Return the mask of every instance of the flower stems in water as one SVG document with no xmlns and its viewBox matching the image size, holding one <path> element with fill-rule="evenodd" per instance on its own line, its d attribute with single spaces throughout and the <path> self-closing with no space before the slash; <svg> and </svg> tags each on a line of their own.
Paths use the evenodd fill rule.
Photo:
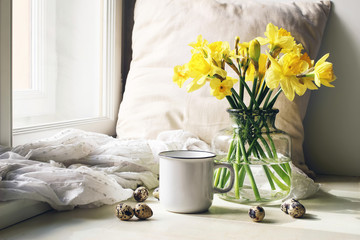
<svg viewBox="0 0 360 240">
<path fill-rule="evenodd" d="M 234 110 L 234 114 L 239 118 L 233 117 L 234 124 L 232 136 L 227 155 L 223 160 L 232 164 L 235 172 L 235 177 L 233 190 L 234 198 L 238 199 L 242 198 L 242 191 L 247 191 L 244 184 L 245 178 L 247 180 L 255 201 L 260 201 L 264 200 L 262 193 L 259 189 L 256 176 L 253 171 L 253 166 L 257 166 L 261 168 L 264 176 L 268 183 L 268 188 L 276 192 L 278 188 L 285 192 L 290 189 L 291 179 L 291 171 L 289 163 L 280 161 L 277 151 L 276 144 L 273 138 L 271 128 L 266 124 L 271 123 L 264 116 L 255 114 L 256 110 L 252 111 L 246 110 Z M 215 186 L 220 187 L 224 187 L 229 179 L 229 171 L 226 169 L 221 169 L 216 173 L 215 180 Z M 264 110 L 262 114 L 267 113 Z M 257 174 L 259 170 L 256 170 Z"/>
</svg>

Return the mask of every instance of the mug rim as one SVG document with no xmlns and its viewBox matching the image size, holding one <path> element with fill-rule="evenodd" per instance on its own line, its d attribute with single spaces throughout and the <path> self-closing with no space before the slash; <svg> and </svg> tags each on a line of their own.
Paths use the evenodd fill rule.
<svg viewBox="0 0 360 240">
<path fill-rule="evenodd" d="M 204 159 L 202 160 L 211 159 L 217 156 L 216 155 L 216 154 L 212 152 L 199 150 L 171 150 L 167 151 L 163 151 L 158 154 L 159 157 L 163 157 L 169 159 L 179 160 L 183 159 L 184 160 L 195 159 L 199 160 Z M 204 154 L 204 156 L 197 155 L 197 157 L 194 153 L 200 154 Z M 188 155 L 180 154 L 183 153 L 191 153 Z M 178 153 L 178 155 L 172 155 L 170 154 L 175 154 L 173 153 Z M 192 157 L 190 154 L 193 154 Z"/>
</svg>

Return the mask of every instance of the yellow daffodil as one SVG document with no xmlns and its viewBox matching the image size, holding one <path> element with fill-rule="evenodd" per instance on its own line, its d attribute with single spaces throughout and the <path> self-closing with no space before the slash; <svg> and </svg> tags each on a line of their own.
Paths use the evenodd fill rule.
<svg viewBox="0 0 360 240">
<path fill-rule="evenodd" d="M 259 61 L 259 78 L 263 80 L 266 72 L 267 70 L 266 66 L 267 60 L 268 59 L 266 54 L 261 54 L 258 63 Z"/>
<path fill-rule="evenodd" d="M 314 83 L 313 84 L 314 78 L 314 74 L 312 74 L 309 76 L 305 75 L 307 74 L 305 73 L 301 75 L 300 74 L 299 79 L 300 83 L 304 85 L 307 89 L 314 90 L 318 89 Z M 308 63 L 309 66 L 309 70 L 307 71 L 310 71 L 314 64 L 314 61 L 310 59 L 310 58 L 306 52 L 305 53 L 301 55 L 300 59 Z"/>
<path fill-rule="evenodd" d="M 186 80 L 189 78 L 188 72 L 188 68 L 186 64 L 184 65 L 179 65 L 174 67 L 173 83 L 174 82 L 181 88 Z"/>
<path fill-rule="evenodd" d="M 239 55 L 242 57 L 246 57 L 245 58 L 248 56 L 249 42 L 241 42 L 243 43 L 239 43 L 238 46 Z"/>
<path fill-rule="evenodd" d="M 260 83 L 261 83 L 264 78 L 265 74 L 267 69 L 266 70 L 267 55 L 265 54 L 261 54 L 258 61 L 259 66 L 258 75 L 259 79 L 261 80 Z M 251 63 L 250 63 L 245 76 L 245 81 L 253 81 L 253 80 L 255 76 L 255 69 L 253 64 Z"/>
<path fill-rule="evenodd" d="M 315 83 L 319 88 L 321 85 L 322 84 L 328 87 L 334 87 L 330 82 L 334 81 L 336 78 L 333 71 L 333 67 L 332 63 L 328 62 L 326 62 L 326 60 L 329 56 L 329 54 L 325 54 L 315 65 L 314 70 L 314 79 Z"/>
<path fill-rule="evenodd" d="M 298 75 L 306 71 L 309 66 L 307 62 L 302 60 L 297 54 L 293 53 L 289 53 L 282 56 L 279 61 L 277 61 L 269 55 L 268 56 L 271 62 L 271 66 L 266 73 L 266 82 L 267 86 L 271 89 L 275 89 L 280 85 L 281 88 L 285 95 L 289 100 L 293 101 L 295 96 L 295 92 L 299 95 L 303 95 L 306 90 L 306 86 L 299 81 Z"/>
<path fill-rule="evenodd" d="M 187 86 L 187 91 L 190 92 L 194 91 L 202 87 L 211 76 L 217 75 L 223 78 L 225 78 L 227 74 L 226 71 L 217 66 L 213 64 L 211 60 L 204 58 L 204 56 L 200 53 L 195 53 L 197 54 L 193 54 L 191 59 L 187 65 L 189 72 L 188 70 L 189 77 L 194 78 L 192 82 L 188 85 Z"/>
<path fill-rule="evenodd" d="M 302 59 L 300 60 L 306 61 L 308 64 L 310 69 L 314 64 L 314 61 L 310 59 L 310 58 L 306 52 L 303 54 L 302 54 L 300 58 Z"/>
<path fill-rule="evenodd" d="M 234 49 L 235 50 L 231 50 L 229 56 L 230 59 L 239 59 L 241 56 L 238 54 L 236 54 L 236 50 Z M 229 60 L 228 58 L 227 60 Z"/>
<path fill-rule="evenodd" d="M 284 53 L 293 52 L 299 55 L 299 56 L 302 55 L 302 52 L 304 49 L 301 43 L 297 44 L 294 44 L 294 45 L 293 49 L 284 49 L 282 52 Z"/>
<path fill-rule="evenodd" d="M 191 59 L 187 65 L 189 70 L 189 76 L 193 78 L 199 77 L 197 76 L 199 75 L 215 76 L 216 74 L 223 78 L 225 78 L 227 74 L 226 71 L 215 65 L 214 65 L 212 60 L 204 58 L 201 54 L 197 53 L 199 54 L 193 54 L 192 58 Z"/>
<path fill-rule="evenodd" d="M 257 39 L 260 43 L 262 45 L 269 44 L 269 48 L 271 53 L 277 49 L 281 49 L 281 52 L 285 53 L 288 52 L 292 51 L 296 45 L 296 43 L 294 39 L 289 32 L 282 28 L 279 29 L 276 25 L 275 27 L 272 23 L 269 23 L 266 28 L 266 32 L 264 33 L 267 38 L 258 37 Z"/>
<path fill-rule="evenodd" d="M 210 49 L 210 57 L 216 61 L 218 63 L 219 63 L 223 60 L 225 60 L 228 58 L 229 58 L 231 51 L 230 52 L 230 47 L 228 42 L 224 42 L 219 41 L 208 44 L 208 48 Z"/>
<path fill-rule="evenodd" d="M 307 89 L 314 90 L 318 89 L 316 85 L 315 85 L 313 81 L 314 81 L 314 78 L 312 77 L 308 77 L 304 76 L 306 77 L 301 77 L 299 78 L 299 82 L 305 86 L 306 88 Z"/>
<path fill-rule="evenodd" d="M 245 76 L 245 81 L 250 82 L 248 81 L 253 81 L 255 76 L 255 68 L 253 64 L 251 63 L 250 63 L 247 69 Z"/>
<path fill-rule="evenodd" d="M 252 60 L 253 61 L 257 63 L 259 59 L 261 53 L 260 44 L 258 40 L 256 39 L 252 40 L 249 44 L 249 55 Z"/>
<path fill-rule="evenodd" d="M 221 81 L 221 80 L 217 78 L 211 79 L 210 84 L 211 90 L 211 94 L 220 100 L 227 96 L 229 96 L 232 94 L 231 91 L 232 88 L 235 82 L 236 84 L 237 80 L 233 78 L 227 76 L 225 80 Z"/>
<path fill-rule="evenodd" d="M 193 47 L 192 51 L 190 52 L 194 53 L 192 54 L 200 52 L 201 53 L 206 55 L 206 47 L 208 43 L 208 41 L 204 39 L 203 39 L 202 35 L 198 35 L 197 40 L 196 42 L 193 42 L 188 45 L 192 47 Z"/>
</svg>

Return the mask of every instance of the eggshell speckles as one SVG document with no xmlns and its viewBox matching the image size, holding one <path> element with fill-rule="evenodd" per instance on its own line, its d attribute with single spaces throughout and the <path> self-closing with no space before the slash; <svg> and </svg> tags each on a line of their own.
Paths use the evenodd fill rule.
<svg viewBox="0 0 360 240">
<path fill-rule="evenodd" d="M 257 206 L 250 208 L 248 212 L 249 215 L 251 219 L 255 222 L 259 222 L 263 220 L 265 216 L 265 211 L 262 207 L 258 206 Z"/>
<path fill-rule="evenodd" d="M 124 221 L 126 221 L 130 219 L 134 216 L 134 212 L 132 208 L 128 205 L 123 203 L 119 203 L 121 204 L 116 205 L 116 209 L 115 210 L 116 216 L 120 219 Z"/>
<path fill-rule="evenodd" d="M 144 187 L 139 187 L 134 191 L 133 195 L 135 200 L 139 202 L 143 202 L 147 199 L 149 195 L 149 190 Z"/>
<path fill-rule="evenodd" d="M 153 211 L 152 210 L 147 204 L 143 203 L 139 203 L 135 205 L 134 212 L 135 216 L 139 218 L 140 219 L 145 219 L 149 218 L 153 215 Z"/>
<path fill-rule="evenodd" d="M 303 217 L 305 214 L 306 210 L 305 208 L 298 200 L 294 199 L 289 199 L 287 200 L 281 204 L 281 210 L 292 217 L 297 218 Z"/>
<path fill-rule="evenodd" d="M 295 203 L 291 203 L 288 209 L 288 213 L 291 217 L 296 218 L 300 218 L 304 216 L 306 211 L 305 207 L 300 203 L 298 202 L 293 202 Z"/>
</svg>

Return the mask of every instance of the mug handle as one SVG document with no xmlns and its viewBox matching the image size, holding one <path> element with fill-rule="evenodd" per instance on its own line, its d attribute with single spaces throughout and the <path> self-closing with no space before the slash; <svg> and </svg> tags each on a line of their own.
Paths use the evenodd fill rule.
<svg viewBox="0 0 360 240">
<path fill-rule="evenodd" d="M 215 161 L 214 166 L 214 170 L 218 168 L 225 168 L 229 169 L 230 173 L 230 183 L 228 187 L 224 189 L 222 189 L 215 187 L 213 189 L 214 193 L 224 193 L 228 192 L 232 189 L 234 182 L 234 174 L 235 176 L 234 170 L 231 164 L 227 163 L 216 163 Z"/>
</svg>

